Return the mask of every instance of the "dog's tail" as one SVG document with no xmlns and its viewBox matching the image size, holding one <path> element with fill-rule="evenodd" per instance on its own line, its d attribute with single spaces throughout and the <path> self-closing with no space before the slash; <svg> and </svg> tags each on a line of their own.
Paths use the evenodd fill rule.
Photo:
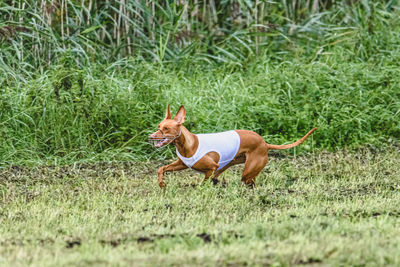
<svg viewBox="0 0 400 267">
<path fill-rule="evenodd" d="M 279 145 L 267 144 L 268 148 L 271 149 L 281 150 L 282 149 L 288 149 L 297 146 L 305 141 L 317 128 L 313 128 L 313 129 L 309 131 L 306 135 L 297 141 L 291 144 L 285 145 Z"/>
</svg>

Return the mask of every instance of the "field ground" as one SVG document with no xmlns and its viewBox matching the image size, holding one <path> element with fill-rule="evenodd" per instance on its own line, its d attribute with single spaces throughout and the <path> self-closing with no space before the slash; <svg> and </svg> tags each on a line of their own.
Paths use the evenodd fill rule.
<svg viewBox="0 0 400 267">
<path fill-rule="evenodd" d="M 164 192 L 158 186 L 156 179 L 156 170 L 163 162 L 136 163 L 132 162 L 80 164 L 66 166 L 10 167 L 0 169 L 0 264 L 16 266 L 30 264 L 34 266 L 89 265 L 204 265 L 209 266 L 272 265 L 276 266 L 299 265 L 355 265 L 359 266 L 400 265 L 400 146 L 389 146 L 384 149 L 376 150 L 367 148 L 349 152 L 344 150 L 332 153 L 323 152 L 294 157 L 283 154 L 271 154 L 271 161 L 257 179 L 257 188 L 251 190 L 240 184 L 241 167 L 233 168 L 222 177 L 224 181 L 215 186 L 210 183 L 201 184 L 202 176 L 191 171 L 187 171 L 166 175 L 167 187 Z"/>
</svg>

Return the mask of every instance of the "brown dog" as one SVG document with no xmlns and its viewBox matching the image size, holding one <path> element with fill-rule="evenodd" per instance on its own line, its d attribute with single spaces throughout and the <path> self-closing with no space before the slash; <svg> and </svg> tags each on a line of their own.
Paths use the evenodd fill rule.
<svg viewBox="0 0 400 267">
<path fill-rule="evenodd" d="M 294 147 L 304 142 L 317 128 L 312 129 L 302 138 L 292 144 L 284 145 L 277 145 L 267 144 L 260 135 L 252 131 L 246 130 L 238 130 L 214 134 L 196 135 L 187 130 L 183 125 L 185 119 L 186 111 L 182 105 L 173 120 L 171 119 L 170 104 L 168 106 L 165 117 L 158 126 L 158 130 L 149 136 L 149 139 L 154 142 L 156 147 L 161 147 L 175 142 L 178 158 L 178 160 L 168 165 L 160 167 L 158 171 L 158 182 L 160 187 L 165 187 L 166 185 L 163 180 L 164 174 L 166 172 L 176 171 L 185 169 L 189 167 L 205 174 L 205 180 L 209 179 L 213 174 L 213 181 L 217 181 L 217 177 L 224 171 L 231 166 L 245 162 L 244 170 L 242 176 L 242 181 L 249 186 L 254 186 L 256 177 L 268 162 L 268 149 L 286 149 Z"/>
</svg>

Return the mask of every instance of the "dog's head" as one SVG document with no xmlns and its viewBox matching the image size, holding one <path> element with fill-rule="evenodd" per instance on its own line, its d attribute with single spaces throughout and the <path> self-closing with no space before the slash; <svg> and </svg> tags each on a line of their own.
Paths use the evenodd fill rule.
<svg viewBox="0 0 400 267">
<path fill-rule="evenodd" d="M 149 141 L 153 142 L 154 146 L 158 148 L 167 145 L 171 143 L 180 136 L 181 132 L 180 126 L 184 123 L 185 119 L 186 111 L 182 105 L 173 119 L 171 119 L 170 104 L 166 111 L 165 117 L 158 126 L 158 130 L 149 136 Z"/>
</svg>

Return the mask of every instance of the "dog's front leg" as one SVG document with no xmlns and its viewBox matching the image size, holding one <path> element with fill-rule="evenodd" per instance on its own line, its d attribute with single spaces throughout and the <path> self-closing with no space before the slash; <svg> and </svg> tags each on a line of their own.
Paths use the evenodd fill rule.
<svg viewBox="0 0 400 267">
<path fill-rule="evenodd" d="M 205 173 L 204 182 L 207 181 L 211 176 L 214 180 L 215 175 L 215 171 L 217 170 L 213 169 L 210 169 L 212 170 L 207 170 Z"/>
<path fill-rule="evenodd" d="M 167 185 L 163 182 L 164 174 L 166 172 L 168 172 L 182 170 L 188 168 L 179 158 L 178 160 L 168 165 L 160 167 L 158 171 L 158 182 L 160 187 L 163 188 Z"/>
</svg>

